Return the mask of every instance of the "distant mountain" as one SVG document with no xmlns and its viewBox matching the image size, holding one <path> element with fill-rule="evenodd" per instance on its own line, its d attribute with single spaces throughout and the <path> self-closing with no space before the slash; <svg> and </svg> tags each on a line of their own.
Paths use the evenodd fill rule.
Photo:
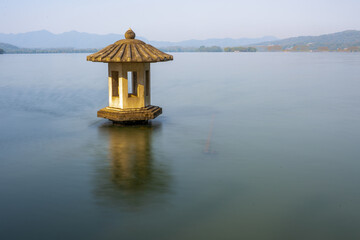
<svg viewBox="0 0 360 240">
<path fill-rule="evenodd" d="M 86 33 L 82 33 L 75 31 L 66 32 L 61 34 L 54 34 L 45 30 L 15 34 L 8 34 L 0 33 L 0 42 L 12 44 L 22 48 L 76 48 L 80 49 L 89 48 L 102 48 L 120 39 L 124 38 L 123 34 L 111 34 L 103 35 Z M 190 40 L 177 42 L 157 41 L 150 41 L 142 37 L 136 37 L 139 39 L 147 42 L 156 47 L 163 47 L 176 46 L 189 47 L 212 46 L 229 47 L 246 45 L 260 43 L 258 42 L 273 41 L 278 39 L 274 37 L 268 36 L 269 37 L 255 38 L 246 38 L 234 39 L 228 38 L 222 39 Z"/>
<path fill-rule="evenodd" d="M 176 42 L 164 41 L 150 41 L 142 37 L 136 37 L 158 48 L 164 49 L 168 51 L 175 51 L 179 48 L 184 49 L 193 49 L 203 46 L 207 47 L 218 46 L 222 48 L 227 47 L 252 46 L 256 46 L 261 50 L 260 46 L 281 45 L 276 48 L 283 49 L 292 48 L 299 45 L 299 49 L 315 50 L 319 48 L 325 48 L 331 50 L 341 49 L 360 46 L 360 31 L 350 30 L 336 33 L 317 36 L 305 36 L 295 37 L 279 40 L 271 36 L 259 38 L 246 38 L 234 39 L 230 38 L 198 40 L 189 40 Z M 103 35 L 77 32 L 73 31 L 60 34 L 54 34 L 42 29 L 42 31 L 14 34 L 4 34 L 0 33 L 0 47 L 9 53 L 14 52 L 39 53 L 39 51 L 33 49 L 50 49 L 50 52 L 56 52 L 55 48 L 57 49 L 61 48 L 61 52 L 75 52 L 79 49 L 89 52 L 96 51 L 125 37 L 121 34 L 111 34 Z"/>
<path fill-rule="evenodd" d="M 347 30 L 347 31 L 317 36 L 306 36 L 294 37 L 281 40 L 263 42 L 255 45 L 263 45 L 267 46 L 272 45 L 279 45 L 285 48 L 290 48 L 296 46 L 307 46 L 311 49 L 316 49 L 319 47 L 326 47 L 331 50 L 335 50 L 339 48 L 346 48 L 356 46 L 360 46 L 360 31 L 352 30 Z"/>
<path fill-rule="evenodd" d="M 41 31 L 37 31 L 25 33 L 13 34 L 6 34 L 0 33 L 0 42 L 3 42 L 15 45 L 21 48 L 82 48 L 100 48 L 104 46 L 119 40 L 119 35 L 114 34 L 102 35 L 83 33 L 73 31 L 60 34 L 54 34 L 44 30 Z"/>
<path fill-rule="evenodd" d="M 15 46 L 10 44 L 5 43 L 1 43 L 0 41 L 0 49 L 3 49 L 5 52 L 11 50 L 15 50 L 19 48 Z"/>
</svg>

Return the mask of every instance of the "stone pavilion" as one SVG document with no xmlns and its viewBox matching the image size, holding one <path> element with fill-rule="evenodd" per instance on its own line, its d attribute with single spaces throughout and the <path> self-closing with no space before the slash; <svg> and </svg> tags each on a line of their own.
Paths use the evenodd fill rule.
<svg viewBox="0 0 360 240">
<path fill-rule="evenodd" d="M 96 116 L 108 119 L 116 123 L 127 123 L 146 122 L 159 116 L 162 112 L 161 107 L 151 105 L 151 80 L 150 63 L 169 61 L 173 60 L 173 56 L 165 53 L 142 41 L 135 39 L 135 34 L 130 28 L 125 34 L 125 39 L 120 40 L 91 55 L 87 56 L 87 61 L 100 62 L 108 63 L 108 77 L 109 99 L 109 106 L 99 110 Z"/>
</svg>

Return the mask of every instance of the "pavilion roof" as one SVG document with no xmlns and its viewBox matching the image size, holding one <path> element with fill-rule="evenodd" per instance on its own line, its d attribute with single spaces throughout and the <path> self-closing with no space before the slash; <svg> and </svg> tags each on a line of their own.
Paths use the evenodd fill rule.
<svg viewBox="0 0 360 240">
<path fill-rule="evenodd" d="M 100 62 L 108 62 L 106 63 L 115 62 L 123 63 L 126 62 L 155 62 L 168 61 L 173 60 L 173 56 L 165 53 L 150 45 L 142 41 L 135 39 L 135 34 L 130 28 L 125 34 L 125 39 L 120 40 L 114 43 L 91 55 L 87 56 L 87 61 Z"/>
</svg>

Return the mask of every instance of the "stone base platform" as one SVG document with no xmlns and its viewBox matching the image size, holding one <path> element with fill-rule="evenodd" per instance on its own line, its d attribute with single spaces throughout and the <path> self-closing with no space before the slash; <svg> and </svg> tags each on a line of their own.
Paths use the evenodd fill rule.
<svg viewBox="0 0 360 240">
<path fill-rule="evenodd" d="M 162 113 L 162 109 L 161 107 L 149 105 L 143 108 L 126 109 L 122 109 L 110 107 L 106 107 L 102 109 L 101 109 L 97 112 L 97 116 L 99 117 L 108 119 L 114 122 L 128 123 L 135 122 L 133 123 L 140 122 L 147 122 L 147 121 L 155 118 L 161 114 Z"/>
</svg>

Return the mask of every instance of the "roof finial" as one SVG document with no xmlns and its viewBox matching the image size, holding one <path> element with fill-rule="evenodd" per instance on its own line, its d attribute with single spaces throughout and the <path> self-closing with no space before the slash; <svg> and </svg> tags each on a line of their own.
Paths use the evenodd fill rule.
<svg viewBox="0 0 360 240">
<path fill-rule="evenodd" d="M 125 36 L 126 39 L 135 39 L 136 34 L 135 34 L 131 28 L 128 28 L 130 29 L 126 31 Z"/>
</svg>

